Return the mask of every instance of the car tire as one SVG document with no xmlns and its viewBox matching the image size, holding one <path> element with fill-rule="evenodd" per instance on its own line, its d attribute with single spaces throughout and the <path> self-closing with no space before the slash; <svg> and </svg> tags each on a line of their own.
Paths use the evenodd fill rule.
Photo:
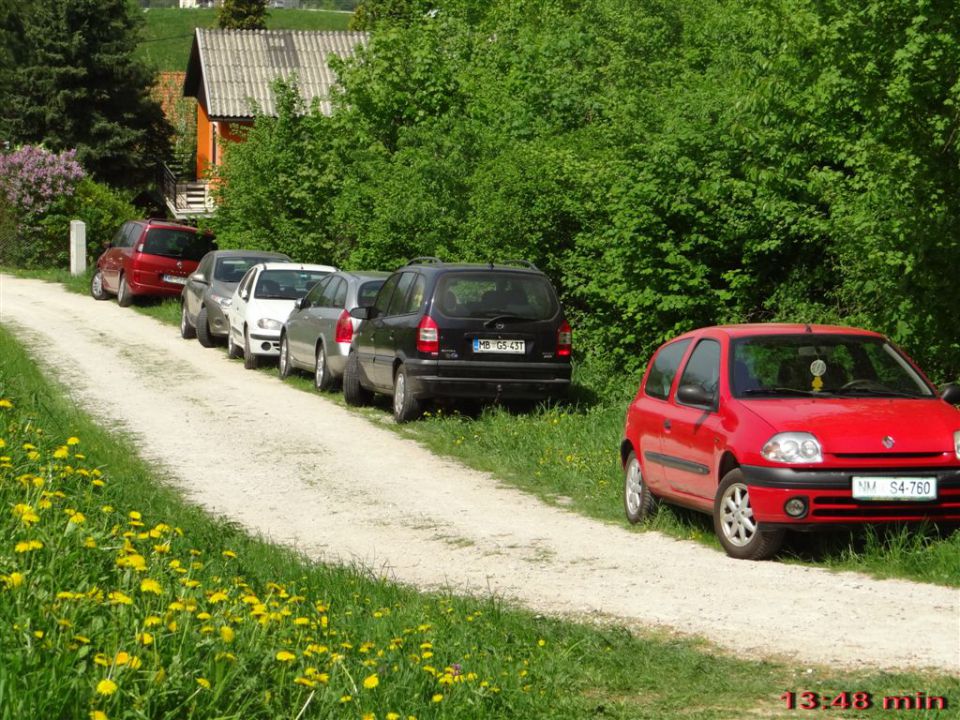
<svg viewBox="0 0 960 720">
<path fill-rule="evenodd" d="M 421 413 L 421 403 L 414 397 L 409 385 L 409 381 L 405 367 L 402 365 L 397 369 L 394 378 L 393 411 L 395 422 L 404 423 L 417 419 Z"/>
<path fill-rule="evenodd" d="M 91 295 L 95 300 L 102 301 L 109 299 L 109 294 L 103 286 L 103 278 L 101 270 L 97 269 L 94 273 L 91 279 L 90 291 Z"/>
<path fill-rule="evenodd" d="M 287 379 L 292 373 L 293 368 L 290 360 L 288 339 L 285 333 L 281 335 L 278 364 L 278 374 L 281 379 Z"/>
<path fill-rule="evenodd" d="M 333 378 L 330 372 L 327 362 L 326 354 L 324 345 L 321 343 L 317 349 L 314 372 L 314 384 L 317 391 L 322 392 L 329 391 L 333 385 Z"/>
<path fill-rule="evenodd" d="M 727 473 L 719 485 L 714 503 L 713 517 L 716 535 L 727 554 L 738 559 L 760 560 L 770 558 L 779 550 L 786 532 L 782 529 L 768 530 L 754 519 L 749 497 L 749 490 L 741 470 L 737 468 Z"/>
<path fill-rule="evenodd" d="M 227 354 L 230 359 L 239 359 L 243 353 L 242 348 L 233 340 L 232 329 L 228 329 L 227 344 Z"/>
<path fill-rule="evenodd" d="M 631 450 L 624 465 L 624 492 L 623 496 L 625 513 L 628 521 L 632 524 L 638 524 L 650 518 L 655 512 L 657 508 L 657 500 L 650 490 L 643 478 L 642 467 L 636 453 Z"/>
<path fill-rule="evenodd" d="M 120 307 L 128 307 L 132 305 L 133 301 L 133 297 L 126 280 L 125 275 L 121 275 L 119 281 L 117 296 L 117 302 Z"/>
<path fill-rule="evenodd" d="M 361 385 L 359 363 L 358 357 L 356 353 L 350 353 L 347 360 L 344 372 L 343 383 L 343 393 L 345 402 L 349 405 L 354 406 L 360 406 L 369 404 L 372 400 L 372 392 L 368 390 Z"/>
<path fill-rule="evenodd" d="M 216 341 L 210 331 L 208 319 L 208 312 L 206 306 L 202 306 L 197 316 L 196 327 L 196 336 L 200 344 L 206 348 L 214 347 Z"/>
<path fill-rule="evenodd" d="M 181 302 L 181 314 L 180 327 L 181 337 L 184 339 L 192 339 L 197 336 L 196 329 L 191 325 L 187 316 L 187 312 L 185 302 Z"/>
<path fill-rule="evenodd" d="M 244 367 L 247 369 L 257 369 L 259 364 L 259 359 L 251 350 L 249 337 L 249 333 L 245 328 L 244 335 Z"/>
</svg>

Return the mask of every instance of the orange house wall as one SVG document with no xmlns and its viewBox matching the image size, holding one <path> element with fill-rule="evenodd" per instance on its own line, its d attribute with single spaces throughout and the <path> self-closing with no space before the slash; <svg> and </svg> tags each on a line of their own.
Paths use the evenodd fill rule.
<svg viewBox="0 0 960 720">
<path fill-rule="evenodd" d="M 220 144 L 220 138 L 235 142 L 243 142 L 246 138 L 246 130 L 254 123 L 246 121 L 222 121 L 216 122 L 211 120 L 202 104 L 199 104 L 197 118 L 197 178 L 204 178 L 211 166 L 218 165 L 222 162 L 222 148 Z"/>
</svg>

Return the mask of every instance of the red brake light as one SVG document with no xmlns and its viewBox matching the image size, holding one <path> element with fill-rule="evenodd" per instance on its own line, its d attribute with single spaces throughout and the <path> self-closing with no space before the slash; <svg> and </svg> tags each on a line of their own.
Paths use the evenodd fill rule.
<svg viewBox="0 0 960 720">
<path fill-rule="evenodd" d="M 566 320 L 563 320 L 557 331 L 557 356 L 562 357 L 570 357 L 572 348 L 572 328 Z"/>
<path fill-rule="evenodd" d="M 351 317 L 348 311 L 344 308 L 338 319 L 335 329 L 335 342 L 340 343 L 348 343 L 352 342 L 353 328 Z"/>
<path fill-rule="evenodd" d="M 421 320 L 418 326 L 417 337 L 417 350 L 420 352 L 435 355 L 439 355 L 439 329 L 435 321 L 429 315 L 425 315 Z"/>
</svg>

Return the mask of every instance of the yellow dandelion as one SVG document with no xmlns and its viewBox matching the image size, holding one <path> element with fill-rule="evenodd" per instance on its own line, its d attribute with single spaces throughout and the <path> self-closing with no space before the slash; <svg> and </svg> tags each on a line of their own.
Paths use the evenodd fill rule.
<svg viewBox="0 0 960 720">
<path fill-rule="evenodd" d="M 53 457 L 56 459 L 64 459 L 69 457 L 69 451 L 67 446 L 59 446 L 53 453 Z"/>
<path fill-rule="evenodd" d="M 79 525 L 85 522 L 85 516 L 82 512 L 74 511 L 69 517 L 68 522 L 77 525 Z"/>
<path fill-rule="evenodd" d="M 116 560 L 116 566 L 121 567 L 130 568 L 138 572 L 146 571 L 146 559 L 141 555 L 135 553 L 121 557 Z"/>
<path fill-rule="evenodd" d="M 88 637 L 80 635 L 73 636 L 73 640 L 81 644 L 88 645 L 92 640 Z"/>
<path fill-rule="evenodd" d="M 296 655 L 295 654 L 285 650 L 281 650 L 276 653 L 276 660 L 280 662 L 290 662 L 296 659 Z"/>
<path fill-rule="evenodd" d="M 89 536 L 85 539 L 83 544 L 85 548 L 89 549 L 93 549 L 97 547 L 97 544 L 95 540 L 92 536 Z"/>
<path fill-rule="evenodd" d="M 209 596 L 208 601 L 212 604 L 224 601 L 228 599 L 227 593 L 220 591 L 216 591 Z"/>
<path fill-rule="evenodd" d="M 105 712 L 98 710 L 93 710 L 95 711 L 90 711 L 89 716 L 90 720 L 109 720 L 109 719 Z"/>
<path fill-rule="evenodd" d="M 437 693 L 432 696 L 432 702 L 437 703 L 441 702 L 443 700 L 444 696 L 443 694 Z"/>
<path fill-rule="evenodd" d="M 307 687 L 312 688 L 316 686 L 316 681 L 301 676 L 294 679 L 294 683 Z"/>
<path fill-rule="evenodd" d="M 372 689 L 376 688 L 379 684 L 379 678 L 377 674 L 373 674 L 366 677 L 363 682 L 364 689 Z"/>
<path fill-rule="evenodd" d="M 72 436 L 67 439 L 66 444 L 69 446 L 73 446 L 79 444 L 80 440 L 78 437 Z"/>
<path fill-rule="evenodd" d="M 361 720 L 376 720 L 376 718 L 374 713 L 366 713 L 362 716 Z"/>
<path fill-rule="evenodd" d="M 96 689 L 97 693 L 104 696 L 109 696 L 113 694 L 117 691 L 118 688 L 117 684 L 112 680 L 107 678 L 98 682 Z"/>
<path fill-rule="evenodd" d="M 0 408 L 8 409 L 13 407 L 13 405 L 11 401 L 7 399 L 0 399 Z"/>
<path fill-rule="evenodd" d="M 158 581 L 150 578 L 146 578 L 140 582 L 140 591 L 144 593 L 151 593 L 157 595 L 162 595 L 162 587 Z"/>
<path fill-rule="evenodd" d="M 211 684 L 209 680 L 203 677 L 198 677 L 196 680 L 197 684 L 203 688 L 210 690 Z"/>
<path fill-rule="evenodd" d="M 346 695 L 341 696 L 339 701 L 341 704 L 345 704 L 351 702 L 352 700 L 352 696 L 348 694 L 344 694 Z"/>
<path fill-rule="evenodd" d="M 301 626 L 309 625 L 310 621 L 307 617 L 297 617 L 294 621 L 294 625 Z"/>
<path fill-rule="evenodd" d="M 151 633 L 147 632 L 137 633 L 136 638 L 137 642 L 145 646 L 151 645 L 154 641 L 154 637 Z"/>
<path fill-rule="evenodd" d="M 546 641 L 542 638 L 538 640 L 537 643 L 539 647 L 543 647 L 546 645 Z"/>
<path fill-rule="evenodd" d="M 127 664 L 130 660 L 130 655 L 124 651 L 120 651 L 116 653 L 114 659 L 114 663 L 118 666 L 122 666 Z"/>
<path fill-rule="evenodd" d="M 0 575 L 0 581 L 2 581 L 8 589 L 20 587 L 24 581 L 24 575 L 19 572 L 13 572 L 8 575 Z"/>
<path fill-rule="evenodd" d="M 399 713 L 393 712 L 388 712 L 386 715 L 386 720 L 400 720 L 401 716 Z"/>
<path fill-rule="evenodd" d="M 223 641 L 228 644 L 234 641 L 235 634 L 234 630 L 228 626 L 222 626 L 219 631 L 220 636 Z"/>
<path fill-rule="evenodd" d="M 148 628 L 157 626 L 162 623 L 162 619 L 154 615 L 149 615 L 144 620 L 144 626 Z"/>
<path fill-rule="evenodd" d="M 24 541 L 16 543 L 15 548 L 15 553 L 24 553 L 43 548 L 43 543 L 36 540 L 31 540 L 29 541 Z"/>
<path fill-rule="evenodd" d="M 129 605 L 133 603 L 132 599 L 121 591 L 113 591 L 108 594 L 108 599 L 111 604 L 120 605 L 118 604 Z"/>
<path fill-rule="evenodd" d="M 133 670 L 139 669 L 142 665 L 142 662 L 140 658 L 136 656 L 131 656 L 128 662 L 128 667 Z"/>
<path fill-rule="evenodd" d="M 226 558 L 233 558 L 233 559 L 237 558 L 237 555 L 234 551 L 230 550 L 225 550 L 222 552 L 222 556 Z"/>
</svg>

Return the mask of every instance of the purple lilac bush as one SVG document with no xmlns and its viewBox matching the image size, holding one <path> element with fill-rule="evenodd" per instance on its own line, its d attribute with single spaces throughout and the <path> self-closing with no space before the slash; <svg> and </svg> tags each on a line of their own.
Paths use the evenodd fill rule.
<svg viewBox="0 0 960 720">
<path fill-rule="evenodd" d="M 76 150 L 69 150 L 59 153 L 53 153 L 39 146 L 25 145 L 8 154 L 0 154 L 0 189 L 9 205 L 25 219 L 38 216 L 48 210 L 53 203 L 74 193 L 77 185 L 86 175 L 76 158 Z"/>
</svg>

